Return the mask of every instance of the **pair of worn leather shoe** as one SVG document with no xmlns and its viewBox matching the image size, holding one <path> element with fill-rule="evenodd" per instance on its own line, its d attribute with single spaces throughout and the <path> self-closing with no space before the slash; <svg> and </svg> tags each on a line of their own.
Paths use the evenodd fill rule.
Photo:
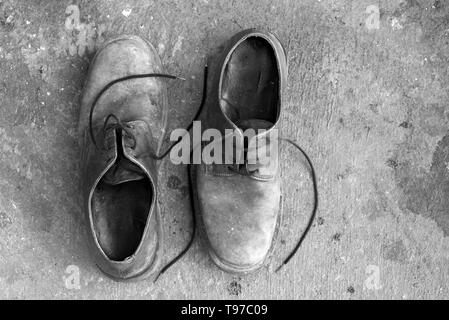
<svg viewBox="0 0 449 320">
<path fill-rule="evenodd" d="M 91 64 L 82 96 L 79 129 L 81 150 L 82 190 L 84 198 L 84 208 L 88 230 L 88 240 L 95 262 L 104 273 L 117 280 L 141 279 L 156 273 L 163 253 L 163 239 L 157 186 L 160 161 L 171 149 L 163 145 L 168 119 L 168 106 L 166 78 L 173 79 L 178 77 L 165 74 L 159 56 L 152 45 L 136 36 L 122 36 L 106 43 L 96 54 Z M 194 212 L 207 240 L 210 256 L 219 267 L 230 272 L 249 272 L 260 267 L 269 256 L 278 227 L 281 211 L 281 185 L 277 153 L 273 153 L 269 166 L 257 165 L 252 167 L 248 163 L 206 164 L 190 165 L 191 194 Z M 275 130 L 282 111 L 284 86 L 287 78 L 286 54 L 279 40 L 270 33 L 249 29 L 241 32 L 232 37 L 215 61 L 211 74 L 210 88 L 200 118 L 203 130 L 214 128 L 224 134 L 227 129 L 233 129 L 242 140 L 244 129 L 264 129 L 268 132 Z M 317 197 L 315 203 L 307 230 L 310 226 L 316 211 Z M 312 176 L 316 195 L 315 173 L 312 166 Z"/>
</svg>

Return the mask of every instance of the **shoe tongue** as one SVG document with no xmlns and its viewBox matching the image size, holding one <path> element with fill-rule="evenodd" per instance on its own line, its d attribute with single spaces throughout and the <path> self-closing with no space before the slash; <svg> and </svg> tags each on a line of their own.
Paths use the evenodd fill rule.
<svg viewBox="0 0 449 320">
<path fill-rule="evenodd" d="M 256 135 L 254 138 L 258 136 L 258 130 L 267 130 L 273 127 L 273 123 L 266 120 L 260 119 L 247 119 L 243 120 L 236 121 L 236 125 L 243 131 L 250 129 L 254 130 Z M 258 148 L 265 147 L 266 140 L 264 140 L 255 144 L 250 144 L 249 138 L 245 137 L 244 143 L 245 153 L 244 155 L 245 159 L 251 158 L 251 155 L 257 157 L 257 152 Z M 256 166 L 257 169 L 260 166 Z"/>
<path fill-rule="evenodd" d="M 111 185 L 115 185 L 120 184 L 125 182 L 141 180 L 147 177 L 140 167 L 125 156 L 123 150 L 121 134 L 117 131 L 117 145 L 116 143 L 117 151 L 117 158 L 113 165 L 106 173 L 103 177 L 103 182 Z"/>
<path fill-rule="evenodd" d="M 123 158 L 116 161 L 114 164 L 107 172 L 103 177 L 103 182 L 111 185 L 115 185 L 120 184 L 125 182 L 134 181 L 140 180 L 145 178 L 145 175 L 141 169 L 135 164 L 127 159 Z"/>
<path fill-rule="evenodd" d="M 259 129 L 264 129 L 268 130 L 270 128 L 274 125 L 273 123 L 265 120 L 259 119 L 248 119 L 244 120 L 238 120 L 236 123 L 237 127 L 238 127 L 243 130 L 250 129 L 258 130 Z"/>
<path fill-rule="evenodd" d="M 245 144 L 245 153 L 244 158 L 248 161 L 246 166 L 248 171 L 253 171 L 258 170 L 259 174 L 266 175 L 271 175 L 273 171 L 269 166 L 258 160 L 259 158 L 259 151 L 265 152 L 265 154 L 270 154 L 270 144 L 269 139 L 258 140 L 257 143 L 251 143 L 245 139 L 244 146 Z M 252 129 L 256 131 L 256 138 L 258 133 L 257 130 L 263 129 L 267 130 L 273 127 L 274 123 L 266 120 L 258 119 L 249 119 L 245 120 L 240 120 L 236 122 L 236 125 L 242 130 Z"/>
</svg>

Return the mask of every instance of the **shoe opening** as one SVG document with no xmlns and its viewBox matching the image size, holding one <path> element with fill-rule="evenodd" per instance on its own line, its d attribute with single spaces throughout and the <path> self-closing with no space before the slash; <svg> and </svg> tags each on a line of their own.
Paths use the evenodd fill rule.
<svg viewBox="0 0 449 320">
<path fill-rule="evenodd" d="M 92 218 L 96 237 L 101 248 L 108 258 L 115 261 L 122 261 L 134 254 L 142 240 L 152 202 L 152 190 L 151 181 L 141 169 L 124 155 L 122 143 L 122 131 L 116 130 L 117 144 L 117 158 L 114 164 L 106 173 L 99 182 L 94 191 L 92 199 Z"/>
<path fill-rule="evenodd" d="M 235 48 L 223 72 L 222 83 L 220 95 L 220 105 L 223 111 L 230 120 L 235 123 L 251 119 L 258 119 L 267 121 L 271 123 L 275 123 L 278 116 L 279 94 L 279 72 L 276 57 L 273 49 L 270 43 L 265 39 L 261 37 L 249 37 Z"/>
</svg>

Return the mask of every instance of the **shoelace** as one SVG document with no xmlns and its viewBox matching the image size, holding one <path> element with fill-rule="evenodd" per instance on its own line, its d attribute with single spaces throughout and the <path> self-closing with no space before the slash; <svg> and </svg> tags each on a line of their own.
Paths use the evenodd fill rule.
<svg viewBox="0 0 449 320">
<path fill-rule="evenodd" d="M 314 202 L 313 209 L 308 222 L 299 240 L 289 255 L 285 258 L 283 262 L 274 272 L 277 272 L 290 261 L 299 249 L 310 230 L 312 226 L 315 219 L 318 206 L 318 190 L 316 177 L 316 173 L 313 165 L 309 157 L 305 151 L 296 143 L 289 139 L 280 137 L 279 140 L 287 142 L 301 152 L 307 162 L 309 166 L 313 187 L 314 198 Z"/>
<path fill-rule="evenodd" d="M 102 90 L 96 95 L 91 105 L 89 116 L 89 131 L 91 139 L 95 147 L 99 150 L 95 137 L 93 127 L 93 118 L 94 110 L 99 100 L 104 93 L 111 87 L 115 84 L 125 81 L 133 79 L 148 78 L 155 77 L 172 79 L 185 80 L 184 78 L 178 77 L 173 75 L 158 73 L 148 73 L 144 74 L 131 75 L 115 79 L 104 86 Z M 109 114 L 105 119 L 103 128 L 103 132 L 104 132 L 110 118 L 115 118 L 118 127 L 130 134 L 131 132 L 127 130 L 128 126 L 123 124 L 118 118 L 118 117 L 113 114 Z"/>
<path fill-rule="evenodd" d="M 313 185 L 314 199 L 313 209 L 306 227 L 294 248 L 275 271 L 277 272 L 290 261 L 299 249 L 310 230 L 314 222 L 318 206 L 318 193 L 316 175 L 314 167 L 307 153 L 296 143 L 289 139 L 279 137 L 279 140 L 288 142 L 301 152 L 309 165 L 311 177 Z M 93 144 L 98 148 L 92 124 L 94 109 L 101 96 L 111 87 L 117 83 L 133 79 L 156 77 L 172 79 L 184 80 L 186 79 L 176 76 L 167 74 L 155 73 L 147 73 L 127 76 L 116 79 L 108 83 L 96 96 L 92 103 L 89 115 L 89 131 Z M 196 219 L 194 201 L 193 184 L 191 180 L 191 167 L 189 164 L 188 169 L 189 190 L 192 218 L 192 232 L 189 241 L 183 250 L 174 258 L 162 268 L 155 278 L 153 282 L 157 281 L 161 275 L 177 262 L 188 252 L 194 241 L 196 232 Z M 135 147 L 136 141 L 132 133 L 129 129 L 130 127 L 113 114 L 109 114 L 105 119 L 103 129 L 103 135 L 107 128 L 117 128 L 123 130 L 127 135 L 133 139 Z M 202 99 L 199 107 L 192 121 L 186 129 L 188 133 L 193 125 L 193 123 L 201 113 L 205 103 L 207 92 L 207 81 L 208 69 L 206 64 L 204 71 Z M 184 138 L 180 137 L 177 141 L 172 144 L 167 150 L 160 155 L 151 154 L 151 158 L 158 160 L 164 159 L 177 144 Z M 116 121 L 112 126 L 107 126 L 112 118 Z"/>
<path fill-rule="evenodd" d="M 112 130 L 119 129 L 123 131 L 124 131 L 127 136 L 133 140 L 133 144 L 130 148 L 135 148 L 136 144 L 136 140 L 134 134 L 130 131 L 131 127 L 127 124 L 123 123 L 115 114 L 109 114 L 105 119 L 102 131 L 104 136 L 105 135 L 107 130 L 114 129 Z M 110 119 L 114 119 L 116 123 L 110 124 L 110 123 Z M 94 145 L 97 146 L 95 140 L 93 140 Z"/>
</svg>

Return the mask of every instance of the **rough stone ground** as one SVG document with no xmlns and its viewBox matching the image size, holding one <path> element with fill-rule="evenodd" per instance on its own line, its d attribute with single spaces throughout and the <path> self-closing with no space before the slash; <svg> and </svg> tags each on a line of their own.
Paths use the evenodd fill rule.
<svg viewBox="0 0 449 320">
<path fill-rule="evenodd" d="M 408 0 L 192 1 L 174 1 L 0 0 L 0 298 L 141 298 L 146 299 L 197 298 L 342 299 L 363 298 L 376 299 L 449 298 L 449 111 L 448 106 L 449 0 Z M 80 92 L 89 62 L 97 46 L 110 37 L 125 33 L 137 34 L 150 40 L 158 50 L 168 72 L 186 76 L 191 81 L 170 84 L 171 128 L 184 127 L 199 105 L 203 67 L 206 57 L 233 33 L 247 27 L 258 27 L 275 32 L 287 47 L 290 74 L 287 99 L 282 118 L 282 134 L 300 142 L 314 160 L 319 177 L 320 203 L 318 218 L 302 248 L 292 262 L 278 274 L 272 272 L 293 246 L 310 214 L 312 195 L 307 170 L 302 160 L 290 148 L 283 151 L 284 201 L 285 215 L 276 252 L 270 266 L 252 275 L 237 277 L 220 271 L 210 261 L 201 241 L 154 286 L 151 281 L 130 284 L 113 282 L 101 274 L 89 258 L 86 247 L 78 183 L 76 129 Z M 185 168 L 164 161 L 160 175 L 163 213 L 167 240 L 166 259 L 174 256 L 186 243 L 190 230 L 190 217 Z"/>
</svg>

